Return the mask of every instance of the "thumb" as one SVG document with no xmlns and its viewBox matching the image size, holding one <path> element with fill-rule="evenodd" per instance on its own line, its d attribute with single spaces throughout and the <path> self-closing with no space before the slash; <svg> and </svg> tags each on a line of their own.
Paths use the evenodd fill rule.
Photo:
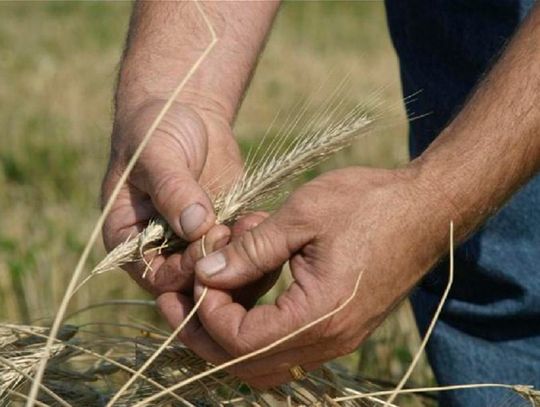
<svg viewBox="0 0 540 407">
<path fill-rule="evenodd" d="M 226 247 L 203 258 L 195 264 L 195 271 L 199 280 L 204 284 L 214 288 L 225 289 L 232 289 L 242 287 L 259 279 L 283 265 L 289 258 L 312 239 L 308 227 L 298 227 L 297 222 L 292 223 L 286 213 L 281 212 L 269 218 L 254 228 L 246 231 L 239 236 L 234 237 Z"/>
<path fill-rule="evenodd" d="M 147 183 L 146 190 L 150 196 L 156 209 L 164 218 L 178 236 L 186 240 L 191 241 L 198 239 L 210 229 L 215 222 L 215 217 L 212 204 L 209 197 L 193 176 L 190 170 L 177 162 L 173 165 L 167 165 L 163 163 L 153 163 L 152 171 L 146 178 Z"/>
</svg>

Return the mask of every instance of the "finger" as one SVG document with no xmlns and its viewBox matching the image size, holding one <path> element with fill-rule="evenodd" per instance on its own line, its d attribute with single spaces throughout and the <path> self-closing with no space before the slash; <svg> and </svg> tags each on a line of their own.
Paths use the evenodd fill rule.
<svg viewBox="0 0 540 407">
<path fill-rule="evenodd" d="M 230 359 L 230 355 L 211 339 L 195 316 L 186 325 L 179 334 L 179 339 L 200 357 L 215 364 L 220 364 Z M 156 300 L 156 304 L 161 313 L 164 317 L 169 325 L 174 330 L 179 326 L 189 313 L 193 307 L 193 301 L 189 298 L 178 293 L 170 292 L 160 295 Z"/>
<path fill-rule="evenodd" d="M 232 237 L 238 237 L 246 231 L 254 228 L 260 224 L 270 216 L 270 214 L 266 212 L 260 211 L 250 213 L 239 218 L 231 227 Z"/>
<path fill-rule="evenodd" d="M 267 219 L 257 226 L 235 237 L 227 247 L 213 253 L 195 264 L 195 269 L 197 276 L 205 285 L 222 289 L 231 289 L 243 286 L 260 279 L 263 275 L 276 269 L 289 259 L 292 254 L 308 243 L 314 235 L 308 226 L 303 225 L 299 228 L 296 221 L 291 219 L 292 215 L 284 206 L 282 211 Z"/>
<path fill-rule="evenodd" d="M 294 346 L 279 352 L 272 354 L 266 353 L 243 362 L 239 366 L 249 371 L 258 373 L 251 377 L 264 376 L 288 372 L 291 367 L 297 365 L 301 366 L 306 370 L 306 366 L 316 364 L 321 364 L 333 359 L 340 354 L 333 344 L 325 341 L 316 344 L 302 343 L 298 343 Z"/>
<path fill-rule="evenodd" d="M 191 294 L 193 290 L 194 277 L 193 273 L 187 273 L 181 266 L 181 259 L 182 255 L 177 253 L 165 256 L 154 253 L 146 253 L 144 261 L 139 261 L 125 265 L 122 268 L 126 270 L 132 279 L 140 286 L 154 296 L 158 296 L 163 293 L 175 291 L 185 294 Z"/>
<path fill-rule="evenodd" d="M 308 294 L 300 284 L 293 282 L 287 291 L 278 298 L 275 304 L 266 304 L 257 306 L 248 311 L 240 304 L 234 301 L 233 296 L 230 292 L 209 288 L 205 298 L 198 311 L 199 319 L 211 337 L 228 352 L 235 356 L 242 355 L 262 348 L 285 337 L 292 332 L 314 320 L 321 314 L 320 306 L 313 306 L 310 300 L 313 296 Z M 316 340 L 319 331 L 312 329 L 311 331 L 295 338 L 294 342 L 287 342 L 272 350 L 272 353 L 287 348 L 296 342 L 308 341 L 305 343 L 311 343 L 312 339 L 308 335 L 314 335 Z M 196 280 L 195 284 L 194 295 L 197 300 L 202 293 L 203 286 Z M 305 284 L 310 285 L 309 280 Z"/>
<path fill-rule="evenodd" d="M 186 325 L 179 334 L 180 341 L 200 357 L 215 365 L 222 364 L 234 358 L 230 355 L 211 338 L 200 323 L 195 315 Z M 159 310 L 166 320 L 170 327 L 174 330 L 182 323 L 193 307 L 193 301 L 188 297 L 175 293 L 171 292 L 162 294 L 157 298 L 156 303 Z M 245 380 L 264 374 L 268 374 L 265 370 L 260 370 L 260 366 L 243 366 L 241 364 L 225 369 L 231 374 Z"/>
<path fill-rule="evenodd" d="M 266 219 L 269 215 L 264 212 L 256 212 L 242 217 L 230 228 L 224 225 L 219 224 L 212 227 L 204 237 L 205 251 L 207 255 L 222 248 L 228 243 L 231 236 L 238 236 L 247 230 L 252 229 Z M 196 262 L 204 257 L 202 247 L 201 239 L 191 243 L 184 253 L 182 266 L 187 270 L 194 272 L 194 267 Z"/>
<path fill-rule="evenodd" d="M 105 219 L 102 231 L 105 248 L 109 251 L 116 247 L 119 244 L 134 236 L 144 229 L 149 219 L 155 216 L 156 212 L 152 203 L 145 194 L 125 184 L 120 191 L 111 208 L 109 213 Z M 103 198 L 105 203 L 109 198 L 110 192 L 104 185 Z M 116 179 L 108 179 L 104 184 L 113 184 Z"/>
<path fill-rule="evenodd" d="M 147 159 L 148 163 L 141 158 L 140 166 L 144 169 L 144 190 L 149 194 L 157 210 L 165 219 L 177 235 L 185 240 L 192 241 L 199 238 L 208 231 L 215 221 L 215 217 L 210 199 L 204 190 L 195 179 L 190 169 L 178 162 L 178 157 L 171 161 L 169 157 L 161 157 L 157 159 Z"/>
<path fill-rule="evenodd" d="M 233 296 L 234 300 L 242 305 L 247 309 L 252 308 L 256 303 L 258 299 L 268 292 L 274 285 L 279 277 L 282 269 L 280 268 L 266 274 L 259 280 L 244 287 L 241 287 L 233 291 Z M 270 216 L 269 212 L 257 211 L 244 216 L 237 220 L 231 228 L 232 232 L 232 238 L 238 237 L 243 233 L 256 227 Z"/>
<path fill-rule="evenodd" d="M 194 281 L 194 274 L 187 271 L 182 267 L 182 262 L 183 254 L 177 253 L 172 253 L 164 257 L 164 261 L 159 265 L 156 264 L 156 260 L 150 264 L 152 266 L 152 270 L 147 271 L 145 278 L 150 281 L 154 288 L 156 294 L 161 294 L 167 292 L 178 292 L 186 294 L 192 294 Z M 156 259 L 159 261 L 159 255 Z"/>
<path fill-rule="evenodd" d="M 167 291 L 180 291 L 187 293 L 192 291 L 185 291 L 185 287 L 189 285 L 193 288 L 193 281 L 194 265 L 199 259 L 203 258 L 202 239 L 191 243 L 185 251 L 181 255 L 172 255 L 171 257 L 181 257 L 181 265 L 177 266 L 181 271 L 175 273 L 169 272 L 168 268 L 173 268 L 168 257 L 163 267 L 167 267 L 167 273 L 162 273 L 161 269 L 156 275 L 163 277 L 159 280 L 167 281 L 167 287 L 173 287 L 172 283 L 176 282 L 178 286 L 183 288 L 171 289 L 163 289 L 162 292 Z M 270 215 L 264 212 L 255 212 L 243 217 L 231 228 L 219 224 L 212 227 L 204 237 L 204 247 L 207 254 L 211 253 L 222 248 L 228 243 L 231 236 L 231 232 L 238 235 L 251 228 L 255 227 Z M 264 276 L 260 281 L 242 288 L 235 291 L 234 296 L 235 300 L 246 306 L 251 307 L 259 297 L 263 295 L 275 282 L 279 276 L 281 270 L 279 269 Z M 164 277 L 163 274 L 170 275 L 171 278 Z M 189 275 L 189 281 L 184 281 Z M 164 286 L 165 283 L 160 281 L 160 284 Z"/>
<path fill-rule="evenodd" d="M 231 235 L 231 231 L 226 225 L 214 225 L 205 236 L 204 239 L 205 252 L 208 254 L 220 249 L 224 247 L 229 241 Z M 194 267 L 196 262 L 203 257 L 202 242 L 202 238 L 196 241 L 191 243 L 184 252 L 182 258 L 182 268 L 189 273 L 194 274 Z"/>
<path fill-rule="evenodd" d="M 144 229 L 149 219 L 156 216 L 156 212 L 151 201 L 146 194 L 142 193 L 132 186 L 126 185 L 120 192 L 109 214 L 105 220 L 103 228 L 103 240 L 107 250 L 112 250 L 118 245 L 135 236 Z M 145 256 L 145 261 L 129 263 L 122 266 L 139 285 L 155 296 L 168 291 L 192 292 L 193 282 L 193 273 L 188 274 L 184 272 L 180 266 L 180 254 L 175 254 L 165 257 L 161 256 L 157 251 L 150 251 Z M 108 198 L 109 190 L 104 186 L 104 200 Z M 107 180 L 104 184 L 113 184 L 115 180 Z"/>
<path fill-rule="evenodd" d="M 224 247 L 228 242 L 232 231 L 233 237 L 236 233 L 237 236 L 247 230 L 255 227 L 264 221 L 270 215 L 264 212 L 255 212 L 242 217 L 230 228 L 223 225 L 215 225 L 205 236 L 205 248 L 207 254 Z M 261 296 L 265 294 L 274 284 L 278 278 L 281 270 L 278 269 L 263 276 L 260 280 L 246 286 L 233 291 L 234 300 L 247 308 L 251 308 Z M 204 257 L 203 254 L 201 240 L 191 243 L 182 256 L 182 268 L 187 272 L 192 272 L 194 269 L 195 262 Z"/>
<path fill-rule="evenodd" d="M 329 353 L 328 346 L 319 345 L 315 348 L 306 346 L 302 344 L 296 348 L 270 356 L 248 361 L 228 368 L 228 372 L 251 384 L 263 387 L 284 383 L 292 379 L 289 369 L 295 365 L 300 365 L 307 371 L 315 370 L 323 363 L 333 357 L 335 353 Z M 197 318 L 193 318 L 184 328 L 179 335 L 180 340 L 198 355 L 204 359 L 216 365 L 221 364 L 233 358 L 210 338 Z M 158 297 L 157 304 L 159 309 L 173 330 L 180 324 L 193 306 L 193 301 L 188 298 L 177 293 L 165 293 Z"/>
<path fill-rule="evenodd" d="M 211 338 L 200 323 L 195 315 L 186 325 L 178 335 L 179 340 L 200 357 L 209 362 L 215 365 L 220 365 L 232 359 L 230 355 Z M 172 292 L 160 295 L 156 301 L 157 306 L 169 325 L 174 330 L 179 326 L 189 313 L 193 307 L 193 301 L 187 297 Z M 248 379 L 259 375 L 261 371 L 257 370 L 258 366 L 248 367 L 237 365 L 226 369 L 227 372 L 242 379 Z"/>
</svg>

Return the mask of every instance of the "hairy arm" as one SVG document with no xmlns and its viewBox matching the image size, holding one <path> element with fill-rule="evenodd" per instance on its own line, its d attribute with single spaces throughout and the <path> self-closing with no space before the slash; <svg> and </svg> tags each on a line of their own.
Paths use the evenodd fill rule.
<svg viewBox="0 0 540 407">
<path fill-rule="evenodd" d="M 128 39 L 120 73 L 116 103 L 119 114 L 127 116 L 150 98 L 166 99 L 210 41 L 210 35 L 202 17 L 193 2 L 166 2 L 140 1 L 135 4 Z M 219 114 L 232 122 L 279 5 L 278 1 L 250 2 L 231 1 L 227 2 L 202 2 L 201 6 L 212 24 L 219 40 L 213 51 L 191 79 L 180 99 L 201 109 Z"/>
<path fill-rule="evenodd" d="M 217 33 L 218 41 L 186 85 L 154 132 L 113 206 L 104 226 L 103 235 L 106 247 L 111 249 L 142 229 L 152 217 L 162 216 L 177 235 L 188 241 L 196 240 L 208 232 L 215 219 L 210 194 L 234 180 L 243 167 L 239 149 L 232 132 L 232 123 L 278 7 L 278 2 L 202 2 L 198 4 L 190 1 L 140 1 L 135 4 L 118 80 L 109 167 L 103 183 L 103 199 L 107 198 L 147 130 L 169 97 L 210 43 L 211 36 L 198 7 L 202 8 Z M 144 264 L 131 264 L 125 267 L 139 284 L 153 293 L 192 291 L 193 276 L 183 272 L 180 266 L 181 252 L 166 257 L 158 256 L 152 260 L 152 271 L 143 279 Z"/>
<path fill-rule="evenodd" d="M 436 140 L 411 167 L 419 169 L 418 182 L 432 192 L 434 206 L 449 209 L 456 222 L 458 239 L 462 239 L 472 231 L 503 204 L 514 192 L 540 169 L 540 54 L 537 49 L 540 42 L 540 5 L 536 5 L 493 69 L 481 83 L 464 108 Z"/>
<path fill-rule="evenodd" d="M 184 257 L 194 263 L 197 279 L 195 297 L 201 295 L 203 285 L 210 288 L 198 312 L 201 327 L 195 327 L 186 343 L 202 356 L 215 362 L 259 349 L 334 310 L 348 298 L 357 279 L 361 276 L 360 284 L 347 310 L 305 331 L 256 360 L 245 363 L 234 372 L 253 385 L 267 387 L 291 380 L 289 368 L 297 364 L 310 371 L 326 361 L 354 350 L 407 294 L 418 281 L 448 250 L 448 227 L 450 220 L 454 220 L 457 239 L 462 240 L 478 227 L 522 185 L 536 174 L 540 168 L 540 39 L 540 5 L 536 5 L 496 65 L 479 86 L 463 109 L 422 156 L 404 168 L 395 170 L 368 169 L 353 167 L 323 174 L 295 191 L 278 211 L 254 228 L 233 239 L 227 246 L 201 259 L 193 244 Z M 252 283 L 288 260 L 295 280 L 288 289 L 273 304 L 244 309 L 227 291 Z M 222 347 L 220 351 L 210 351 L 209 343 Z"/>
</svg>

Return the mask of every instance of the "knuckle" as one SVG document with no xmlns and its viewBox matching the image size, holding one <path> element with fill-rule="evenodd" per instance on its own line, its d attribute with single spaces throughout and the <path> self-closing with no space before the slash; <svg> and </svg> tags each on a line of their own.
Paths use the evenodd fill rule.
<svg viewBox="0 0 540 407">
<path fill-rule="evenodd" d="M 160 175 L 159 179 L 155 183 L 152 188 L 151 194 L 155 205 L 157 205 L 159 210 L 170 211 L 171 206 L 178 202 L 178 197 L 184 195 L 185 185 L 181 182 L 176 174 L 172 172 L 166 172 Z"/>
<path fill-rule="evenodd" d="M 270 264 L 274 253 L 273 243 L 271 238 L 268 236 L 258 232 L 256 229 L 246 231 L 241 237 L 238 246 L 242 260 L 246 262 L 253 269 L 254 269 L 261 274 L 273 266 Z"/>
<path fill-rule="evenodd" d="M 195 272 L 195 264 L 198 260 L 198 256 L 196 255 L 195 250 L 190 247 L 187 250 L 182 253 L 181 262 L 181 269 L 187 273 L 192 274 Z"/>
<path fill-rule="evenodd" d="M 288 322 L 291 327 L 296 327 L 307 323 L 306 319 L 306 315 L 310 315 L 308 311 L 302 304 L 297 301 L 287 292 L 284 292 L 276 301 L 276 305 L 280 308 L 286 311 L 288 318 Z M 319 323 L 312 329 L 318 329 Z M 313 330 L 309 330 L 306 334 L 307 336 Z"/>
<path fill-rule="evenodd" d="M 250 230 L 243 234 L 240 241 L 240 246 L 244 258 L 249 264 L 254 266 L 259 269 L 262 264 L 262 255 L 267 249 L 267 245 L 264 240 L 264 236 L 255 237 L 254 231 Z"/>
</svg>

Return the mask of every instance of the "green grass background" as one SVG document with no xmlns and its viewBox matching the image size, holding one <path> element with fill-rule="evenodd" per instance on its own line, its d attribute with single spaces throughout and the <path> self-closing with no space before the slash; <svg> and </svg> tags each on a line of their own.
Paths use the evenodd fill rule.
<svg viewBox="0 0 540 407">
<path fill-rule="evenodd" d="M 21 323 L 43 323 L 53 315 L 74 266 L 99 212 L 98 202 L 100 182 L 106 163 L 111 125 L 113 88 L 131 7 L 129 2 L 26 2 L 0 3 L 0 320 Z M 381 130 L 357 143 L 353 148 L 311 174 L 346 164 L 393 167 L 406 163 L 406 122 L 402 111 L 397 62 L 388 35 L 382 1 L 358 2 L 290 2 L 283 5 L 235 126 L 237 136 L 244 150 L 249 149 L 265 131 L 278 110 L 286 112 L 311 95 L 324 82 L 331 91 L 346 74 L 350 77 L 344 104 L 351 106 L 365 100 L 378 90 L 387 112 Z M 354 374 L 396 381 L 404 371 L 419 343 L 408 305 L 403 305 L 356 354 L 342 359 L 341 363 Z M 148 298 L 119 270 L 99 277 L 80 292 L 71 305 L 72 310 L 105 300 Z M 100 321 L 148 321 L 160 325 L 157 314 L 149 308 L 119 306 L 88 311 L 73 322 Z M 430 384 L 433 379 L 427 364 L 423 361 L 413 376 L 414 383 Z M 94 264 L 104 255 L 99 244 L 90 257 L 89 265 Z M 327 94 L 321 91 L 315 99 L 322 104 Z"/>
</svg>

